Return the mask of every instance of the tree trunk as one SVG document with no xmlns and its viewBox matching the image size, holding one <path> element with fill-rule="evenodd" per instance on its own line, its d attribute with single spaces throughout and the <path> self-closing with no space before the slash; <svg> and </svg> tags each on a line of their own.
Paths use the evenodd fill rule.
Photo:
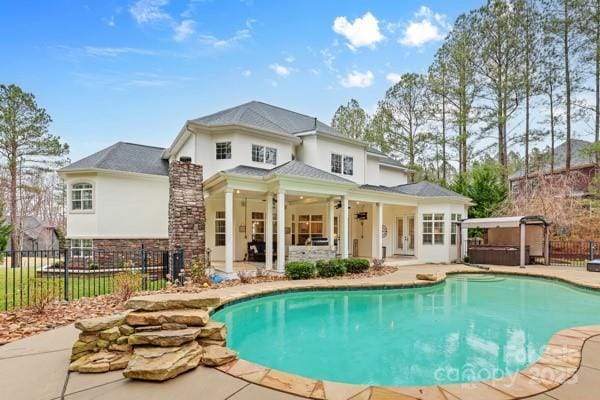
<svg viewBox="0 0 600 400">
<path fill-rule="evenodd" d="M 446 163 L 447 165 L 446 154 L 446 106 L 445 95 L 442 98 L 442 180 L 446 183 L 447 175 L 447 168 Z"/>
<path fill-rule="evenodd" d="M 563 36 L 564 56 L 565 78 L 566 106 L 566 144 L 565 167 L 567 174 L 570 170 L 571 166 L 571 82 L 569 60 L 569 44 L 568 40 L 569 26 L 569 21 L 568 2 L 564 0 L 564 25 Z"/>
<path fill-rule="evenodd" d="M 600 0 L 596 0 L 596 6 L 595 21 L 596 25 L 595 34 L 595 42 L 596 46 L 595 51 L 595 91 L 596 89 L 595 98 L 595 140 L 597 143 L 600 139 Z M 600 166 L 600 156 L 599 152 L 596 152 L 595 157 L 596 164 Z"/>
<path fill-rule="evenodd" d="M 551 158 L 550 162 L 551 168 L 551 173 L 554 173 L 555 155 L 554 151 L 555 145 L 555 134 L 554 113 L 553 90 L 553 84 L 551 81 L 549 89 L 550 111 L 550 122 L 551 144 Z"/>
</svg>

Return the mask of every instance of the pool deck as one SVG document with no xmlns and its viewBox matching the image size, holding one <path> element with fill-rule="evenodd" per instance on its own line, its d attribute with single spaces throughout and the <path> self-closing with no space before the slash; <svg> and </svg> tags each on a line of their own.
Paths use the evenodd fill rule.
<svg viewBox="0 0 600 400">
<path fill-rule="evenodd" d="M 146 400 L 172 398 L 180 399 L 237 400 L 263 400 L 312 398 L 337 400 L 353 399 L 357 400 L 428 399 L 434 400 L 501 399 L 529 398 L 541 400 L 600 399 L 600 326 L 582 327 L 560 331 L 552 337 L 544 355 L 537 363 L 516 374 L 498 381 L 494 381 L 421 387 L 377 387 L 317 381 L 269 369 L 241 360 L 233 362 L 217 369 L 199 367 L 170 381 L 159 383 L 135 381 L 124 378 L 120 370 L 101 374 L 81 374 L 67 372 L 72 344 L 79 333 L 71 324 L 39 335 L 29 337 L 0 347 L 0 397 L 13 400 L 94 399 L 109 399 Z M 446 272 L 484 272 L 472 267 L 453 265 L 421 265 L 417 266 L 404 266 L 392 274 L 370 278 L 293 281 L 280 281 L 249 285 L 243 285 L 202 292 L 211 297 L 218 296 L 226 303 L 251 296 L 288 290 L 334 288 L 395 287 L 430 285 L 433 283 L 415 280 L 415 273 L 438 273 L 440 279 L 444 279 Z M 600 273 L 587 272 L 583 268 L 531 266 L 524 269 L 513 267 L 491 267 L 489 272 L 524 274 L 564 280 L 578 285 L 600 289 Z"/>
</svg>

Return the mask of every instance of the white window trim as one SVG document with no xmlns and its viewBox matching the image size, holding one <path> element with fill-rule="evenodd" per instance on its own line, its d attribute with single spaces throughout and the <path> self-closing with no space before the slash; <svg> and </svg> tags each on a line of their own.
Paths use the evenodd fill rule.
<svg viewBox="0 0 600 400">
<path fill-rule="evenodd" d="M 263 164 L 272 165 L 276 166 L 277 164 L 278 153 L 278 149 L 275 147 L 260 144 L 252 143 L 250 151 L 251 151 L 251 161 L 258 164 Z M 261 161 L 254 160 L 254 147 L 262 148 L 262 155 L 263 160 Z M 267 162 L 267 151 L 269 150 L 274 150 L 275 152 L 275 163 Z"/>
<path fill-rule="evenodd" d="M 217 247 L 224 247 L 226 246 L 227 238 L 226 231 L 221 232 L 217 232 L 216 225 L 216 221 L 224 221 L 225 225 L 226 223 L 226 216 L 225 211 L 224 211 L 219 210 L 215 211 L 215 217 L 214 222 L 215 220 L 214 229 L 214 246 Z M 222 235 L 224 238 L 223 244 L 217 244 L 217 235 Z M 225 217 L 221 218 L 216 217 L 219 213 L 223 213 Z"/>
<path fill-rule="evenodd" d="M 330 165 L 329 172 L 335 175 L 342 176 L 355 176 L 354 171 L 355 171 L 354 164 L 354 155 L 347 154 L 338 152 L 331 152 L 330 155 Z M 341 166 L 340 171 L 342 172 L 334 172 L 332 166 L 332 161 L 333 155 L 339 155 L 341 158 Z M 344 159 L 348 157 L 352 159 L 352 174 L 345 174 L 344 171 Z"/>
<path fill-rule="evenodd" d="M 215 161 L 229 160 L 233 158 L 233 146 L 232 141 L 218 141 L 220 142 L 215 142 Z M 229 144 L 229 157 L 223 158 L 218 158 L 218 145 L 220 144 Z"/>
<path fill-rule="evenodd" d="M 422 245 L 427 246 L 441 246 L 445 245 L 446 241 L 446 234 L 445 227 L 446 223 L 445 218 L 446 218 L 444 213 L 431 212 L 422 214 L 422 230 L 421 241 Z M 440 223 L 441 221 L 442 227 L 442 233 L 435 233 L 435 224 L 436 222 Z M 425 232 L 425 224 L 431 224 L 431 232 Z M 436 234 L 437 236 L 441 235 L 442 239 L 442 243 L 436 243 Z M 432 242 L 425 242 L 425 237 L 429 236 Z M 442 219 L 436 219 L 435 216 L 438 215 L 442 215 Z M 425 216 L 431 216 L 431 219 L 425 221 Z"/>
<path fill-rule="evenodd" d="M 451 213 L 451 218 L 450 225 L 451 223 L 450 240 L 450 245 L 452 246 L 456 246 L 458 237 L 457 234 L 458 230 L 458 226 L 455 222 L 461 221 L 462 219 L 462 213 Z"/>
<path fill-rule="evenodd" d="M 76 257 L 92 257 L 93 253 L 94 247 L 93 239 L 75 239 L 71 239 L 70 248 L 71 252 L 71 256 Z M 90 254 L 86 256 L 84 255 L 78 254 L 80 255 L 75 255 L 73 251 L 75 249 L 80 251 L 85 250 L 89 250 Z M 83 241 L 87 241 L 88 240 L 90 241 L 90 247 L 85 247 L 81 245 Z M 80 242 L 78 246 L 74 246 L 75 242 Z"/>
<path fill-rule="evenodd" d="M 85 180 L 87 181 L 75 181 L 70 183 L 68 193 L 69 212 L 72 214 L 95 214 L 96 199 L 95 194 L 96 194 L 94 182 Z M 92 197 L 92 209 L 73 209 L 73 194 L 74 186 L 79 184 L 87 184 L 91 185 Z"/>
</svg>

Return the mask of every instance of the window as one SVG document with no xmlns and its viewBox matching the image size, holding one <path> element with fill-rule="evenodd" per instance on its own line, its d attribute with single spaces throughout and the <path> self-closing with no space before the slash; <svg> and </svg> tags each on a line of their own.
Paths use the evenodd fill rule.
<svg viewBox="0 0 600 400">
<path fill-rule="evenodd" d="M 457 225 L 455 222 L 461 221 L 462 217 L 462 214 L 453 214 L 455 213 L 451 214 L 451 245 L 456 245 L 457 239 Z"/>
<path fill-rule="evenodd" d="M 261 163 L 265 163 L 275 165 L 277 164 L 277 149 L 275 148 L 258 145 L 252 144 L 252 161 Z"/>
<path fill-rule="evenodd" d="M 268 164 L 276 165 L 277 163 L 277 150 L 276 148 L 266 147 L 265 154 L 265 162 Z"/>
<path fill-rule="evenodd" d="M 217 160 L 226 159 L 231 159 L 231 142 L 218 142 L 220 143 L 216 143 L 216 158 Z"/>
<path fill-rule="evenodd" d="M 223 246 L 226 244 L 225 225 L 225 216 L 226 216 L 224 211 L 217 211 L 215 217 L 215 246 Z"/>
<path fill-rule="evenodd" d="M 251 212 L 252 241 L 258 241 L 265 242 L 265 220 L 263 212 Z"/>
<path fill-rule="evenodd" d="M 71 209 L 80 211 L 93 209 L 93 188 L 92 184 L 88 183 L 77 183 L 72 186 L 71 195 Z"/>
<path fill-rule="evenodd" d="M 444 214 L 437 213 L 435 214 L 423 214 L 423 244 L 444 244 Z"/>
<path fill-rule="evenodd" d="M 343 165 L 343 174 L 346 175 L 353 175 L 353 157 L 348 156 L 344 156 Z"/>
<path fill-rule="evenodd" d="M 334 173 L 348 175 L 353 175 L 353 156 L 342 156 L 341 154 L 331 153 L 331 172 Z"/>
<path fill-rule="evenodd" d="M 254 145 L 253 143 L 252 148 L 252 161 L 257 162 L 263 163 L 264 161 L 264 146 Z"/>
<path fill-rule="evenodd" d="M 91 239 L 71 239 L 71 255 L 77 257 L 91 257 L 93 248 L 93 243 Z"/>
<path fill-rule="evenodd" d="M 331 155 L 331 172 L 341 174 L 342 172 L 342 155 L 333 153 Z"/>
<path fill-rule="evenodd" d="M 304 245 L 309 238 L 318 237 L 323 237 L 323 215 L 300 215 L 298 219 L 298 245 Z"/>
</svg>

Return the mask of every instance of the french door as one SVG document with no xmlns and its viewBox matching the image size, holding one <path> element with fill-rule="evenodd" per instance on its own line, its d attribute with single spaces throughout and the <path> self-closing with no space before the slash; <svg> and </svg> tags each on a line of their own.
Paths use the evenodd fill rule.
<svg viewBox="0 0 600 400">
<path fill-rule="evenodd" d="M 402 255 L 414 255 L 415 235 L 415 219 L 414 215 L 407 215 L 403 216 L 399 216 L 396 218 L 395 241 L 395 254 Z"/>
</svg>

